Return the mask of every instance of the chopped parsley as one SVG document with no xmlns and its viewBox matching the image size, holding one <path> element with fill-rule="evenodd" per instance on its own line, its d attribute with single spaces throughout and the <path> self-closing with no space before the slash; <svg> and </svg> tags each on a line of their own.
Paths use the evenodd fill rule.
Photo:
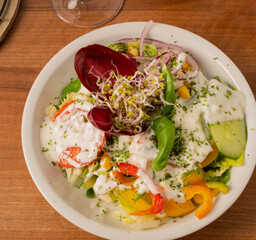
<svg viewBox="0 0 256 240">
<path fill-rule="evenodd" d="M 225 95 L 224 95 L 228 100 L 232 94 L 233 93 L 229 90 L 227 90 Z"/>
<path fill-rule="evenodd" d="M 48 152 L 50 150 L 47 148 L 42 147 L 42 152 Z"/>
</svg>

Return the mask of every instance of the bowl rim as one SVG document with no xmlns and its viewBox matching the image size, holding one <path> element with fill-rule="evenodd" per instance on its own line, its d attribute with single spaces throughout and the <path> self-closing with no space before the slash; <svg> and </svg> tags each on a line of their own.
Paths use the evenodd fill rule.
<svg viewBox="0 0 256 240">
<path fill-rule="evenodd" d="M 74 46 L 82 45 L 81 44 L 86 37 L 87 42 L 91 42 L 101 34 L 105 32 L 111 31 L 133 26 L 142 29 L 146 22 L 126 22 L 107 26 L 88 33 L 76 39 L 67 45 L 56 54 L 45 66 L 41 71 L 32 86 L 27 98 L 23 113 L 21 135 L 23 152 L 28 169 L 33 180 L 40 192 L 53 208 L 68 220 L 80 228 L 98 236 L 113 239 L 118 239 L 121 233 L 123 239 L 130 239 L 134 237 L 147 240 L 154 239 L 158 236 L 158 239 L 169 239 L 173 237 L 173 239 L 185 236 L 201 229 L 215 220 L 219 217 L 229 208 L 230 208 L 237 199 L 242 193 L 250 179 L 255 167 L 256 161 L 249 163 L 250 167 L 241 185 L 227 205 L 221 212 L 216 212 L 195 225 L 186 232 L 170 233 L 166 235 L 169 231 L 164 230 L 160 238 L 160 233 L 154 230 L 140 231 L 134 231 L 130 232 L 124 229 L 119 229 L 92 221 L 79 212 L 76 211 L 59 197 L 52 189 L 47 189 L 47 183 L 42 179 L 41 169 L 38 168 L 39 174 L 35 172 L 36 166 L 31 159 L 32 156 L 36 156 L 35 149 L 30 148 L 33 144 L 32 130 L 34 126 L 33 119 L 34 110 L 38 101 L 34 101 L 34 99 L 39 99 L 36 92 L 40 91 L 58 66 L 60 66 L 65 60 L 65 56 L 72 54 L 74 54 Z M 179 33 L 188 34 L 190 37 L 199 41 L 205 46 L 218 52 L 218 55 L 231 64 L 228 70 L 224 69 L 229 72 L 230 76 L 235 75 L 241 82 L 249 94 L 250 101 L 256 106 L 253 94 L 246 80 L 240 71 L 232 61 L 218 48 L 205 39 L 193 33 L 178 27 L 160 23 L 154 23 L 154 28 L 171 29 Z M 256 114 L 252 113 L 253 115 L 251 121 L 256 120 Z M 85 222 L 81 224 L 80 218 L 83 218 Z M 100 225 L 101 231 L 97 232 Z M 73 214 L 76 212 L 75 217 Z"/>
</svg>

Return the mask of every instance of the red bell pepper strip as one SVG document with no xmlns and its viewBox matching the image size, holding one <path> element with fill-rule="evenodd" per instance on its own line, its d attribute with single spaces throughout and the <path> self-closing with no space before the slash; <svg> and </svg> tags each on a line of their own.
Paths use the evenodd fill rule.
<svg viewBox="0 0 256 240">
<path fill-rule="evenodd" d="M 128 163 L 118 163 L 117 166 L 120 172 L 119 171 L 120 174 L 129 175 L 139 178 L 148 186 L 150 195 L 151 195 L 152 201 L 152 207 L 148 209 L 137 212 L 134 212 L 129 215 L 148 215 L 157 214 L 161 212 L 163 208 L 163 200 L 161 195 L 154 182 L 153 181 L 144 171 L 133 165 Z M 122 181 L 122 178 L 117 178 Z M 115 175 L 119 177 L 119 174 Z M 114 175 L 116 174 L 113 171 Z"/>
</svg>

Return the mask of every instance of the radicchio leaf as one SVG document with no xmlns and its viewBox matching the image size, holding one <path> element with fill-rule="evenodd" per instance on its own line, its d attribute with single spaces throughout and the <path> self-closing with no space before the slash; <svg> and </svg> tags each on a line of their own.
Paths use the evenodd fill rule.
<svg viewBox="0 0 256 240">
<path fill-rule="evenodd" d="M 137 134 L 131 131 L 121 130 L 117 132 L 113 130 L 112 125 L 113 127 L 113 122 L 112 120 L 113 114 L 109 108 L 106 104 L 102 104 L 92 108 L 88 113 L 87 118 L 92 124 L 95 127 L 106 132 L 110 133 L 114 135 L 133 135 Z M 144 131 L 148 128 L 148 124 L 144 123 L 142 126 L 142 131 Z"/>
<path fill-rule="evenodd" d="M 97 128 L 106 132 L 108 132 L 111 130 L 112 126 L 112 113 L 108 106 L 104 104 L 98 106 L 96 106 L 92 108 L 89 112 L 87 116 L 88 120 Z"/>
<path fill-rule="evenodd" d="M 130 59 L 119 53 L 107 47 L 98 44 L 94 44 L 81 49 L 76 53 L 75 58 L 75 69 L 78 76 L 82 84 L 90 91 L 95 93 L 99 91 L 99 89 L 96 83 L 97 81 L 97 76 L 103 80 L 108 78 L 110 71 L 114 72 L 118 75 L 129 76 L 134 75 L 137 70 L 136 65 Z"/>
</svg>

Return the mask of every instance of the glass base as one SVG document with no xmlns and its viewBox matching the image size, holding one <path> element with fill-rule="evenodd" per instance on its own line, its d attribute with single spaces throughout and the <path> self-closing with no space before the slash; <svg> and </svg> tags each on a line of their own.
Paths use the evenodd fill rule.
<svg viewBox="0 0 256 240">
<path fill-rule="evenodd" d="M 108 22 L 114 18 L 122 8 L 124 0 L 51 0 L 52 6 L 56 13 L 58 17 L 59 17 L 64 21 L 74 26 L 83 28 L 94 27 L 102 25 Z"/>
</svg>

